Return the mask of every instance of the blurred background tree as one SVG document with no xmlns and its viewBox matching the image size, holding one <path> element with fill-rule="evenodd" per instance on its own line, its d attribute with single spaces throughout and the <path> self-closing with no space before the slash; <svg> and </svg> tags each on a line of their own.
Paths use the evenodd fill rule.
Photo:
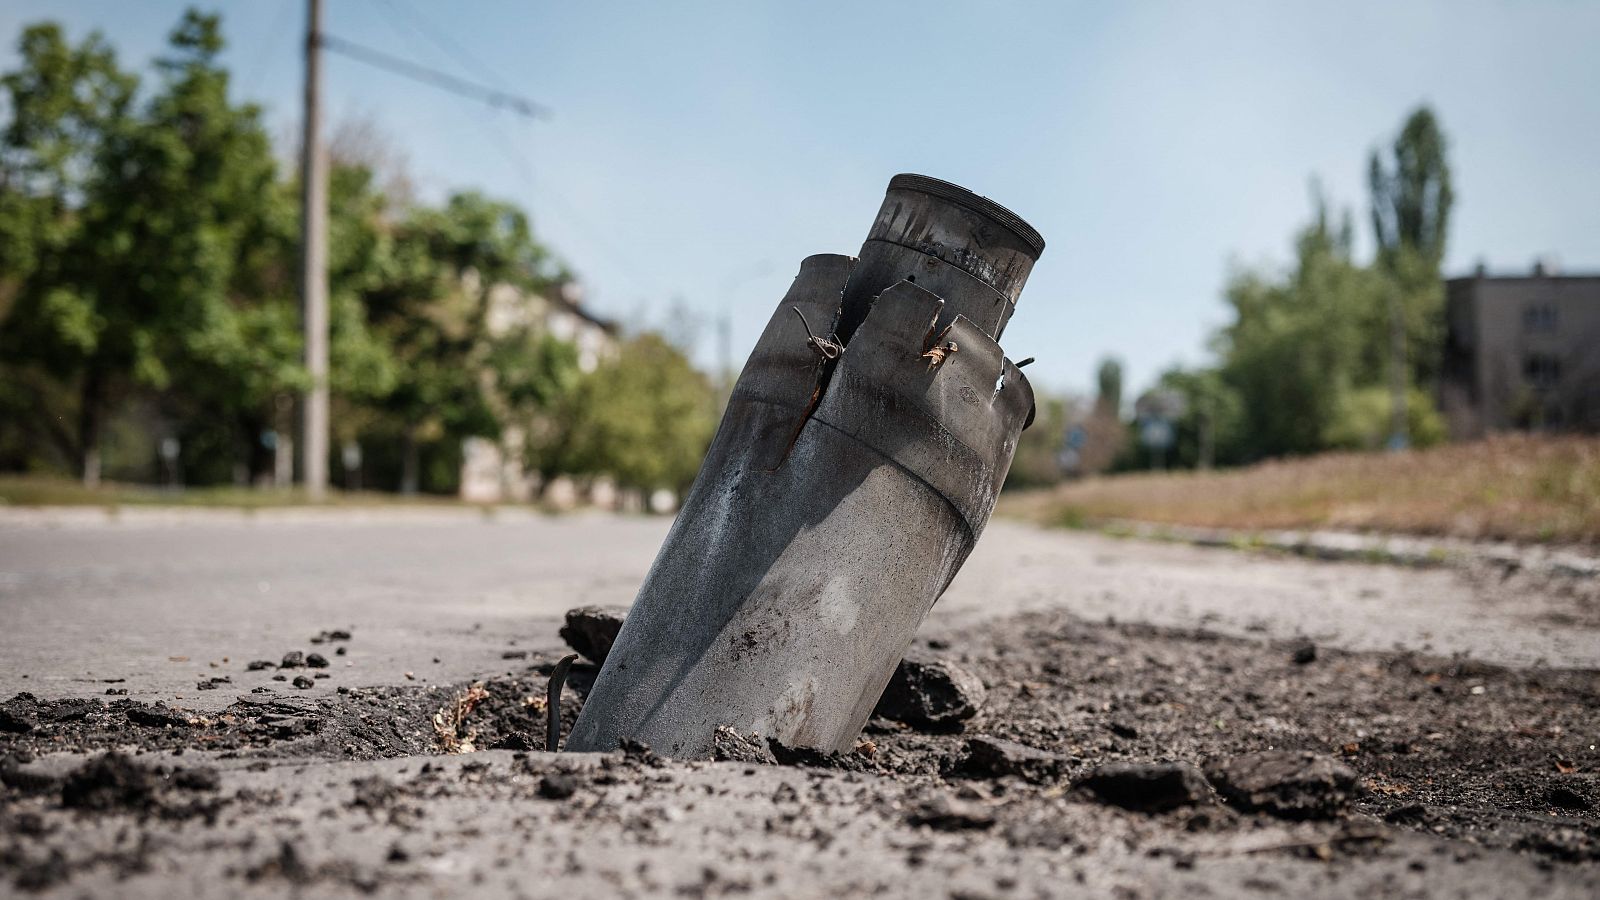
<svg viewBox="0 0 1600 900">
<path fill-rule="evenodd" d="M 648 491 L 662 488 L 683 491 L 693 481 L 716 426 L 715 392 L 708 378 L 693 367 L 683 352 L 658 334 L 644 334 L 625 342 L 618 353 L 580 381 L 574 390 L 561 398 L 556 426 L 542 433 L 529 452 L 533 467 L 544 473 L 570 472 L 587 475 L 611 474 L 622 486 Z"/>
<path fill-rule="evenodd" d="M 1223 294 L 1233 317 L 1213 338 L 1214 367 L 1169 370 L 1158 384 L 1185 397 L 1185 408 L 1168 461 L 1175 466 L 1238 465 L 1278 456 L 1309 454 L 1332 449 L 1374 449 L 1384 446 L 1398 429 L 1416 447 L 1443 441 L 1446 431 L 1435 401 L 1444 334 L 1442 262 L 1453 194 L 1442 129 L 1425 106 L 1409 115 L 1392 147 L 1389 162 L 1375 152 L 1369 161 L 1372 219 L 1377 248 L 1372 264 L 1357 262 L 1350 213 L 1333 211 L 1314 182 L 1311 219 L 1296 236 L 1294 261 L 1286 271 L 1244 267 L 1232 273 Z M 1131 445 L 1117 467 L 1145 467 L 1150 459 Z"/>
<path fill-rule="evenodd" d="M 0 143 L 0 470 L 69 471 L 94 486 L 105 464 L 117 479 L 201 484 L 281 482 L 295 398 L 304 387 L 296 274 L 299 250 L 297 173 L 281 173 L 256 106 L 231 102 L 219 16 L 189 11 L 174 29 L 146 94 L 98 33 L 73 45 L 55 24 L 37 24 L 22 32 L 19 68 L 1 78 L 9 114 Z M 526 211 L 472 191 L 456 192 L 438 206 L 415 201 L 392 153 L 369 122 L 337 129 L 331 150 L 330 311 L 335 447 L 367 447 L 368 486 L 449 492 L 457 488 L 464 438 L 529 435 L 528 455 L 543 478 L 607 474 L 634 488 L 684 487 L 692 478 L 713 426 L 711 388 L 681 353 L 653 334 L 636 335 L 585 375 L 577 348 L 530 312 L 574 279 L 536 238 Z"/>
</svg>

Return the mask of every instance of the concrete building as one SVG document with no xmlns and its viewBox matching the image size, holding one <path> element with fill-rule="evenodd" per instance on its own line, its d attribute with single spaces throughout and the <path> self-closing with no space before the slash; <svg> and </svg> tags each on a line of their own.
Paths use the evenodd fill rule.
<svg viewBox="0 0 1600 900">
<path fill-rule="evenodd" d="M 529 292 L 508 284 L 495 285 L 490 291 L 485 324 L 492 335 L 503 335 L 520 328 L 531 328 L 575 345 L 580 370 L 590 372 L 617 349 L 618 325 L 591 312 L 582 305 L 581 287 L 569 281 L 547 295 Z M 508 428 L 499 440 L 472 437 L 464 440 L 459 494 L 463 500 L 484 503 L 530 501 L 539 490 L 538 477 L 523 465 L 524 434 L 518 428 Z M 552 497 L 554 503 L 578 502 L 576 486 L 560 484 Z"/>
<path fill-rule="evenodd" d="M 1475 275 L 1446 281 L 1446 337 L 1441 384 L 1441 404 L 1454 438 L 1470 438 L 1506 429 L 1600 431 L 1600 275 L 1559 275 L 1538 264 L 1528 276 L 1490 276 L 1481 267 Z"/>
</svg>

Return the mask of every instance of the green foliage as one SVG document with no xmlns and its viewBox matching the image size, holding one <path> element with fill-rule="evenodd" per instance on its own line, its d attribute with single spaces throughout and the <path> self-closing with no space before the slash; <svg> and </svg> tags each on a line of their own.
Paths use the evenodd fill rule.
<svg viewBox="0 0 1600 900">
<path fill-rule="evenodd" d="M 1325 446 L 1334 449 L 1376 450 L 1384 447 L 1390 433 L 1392 413 L 1391 390 L 1382 386 L 1371 386 L 1345 392 L 1339 398 L 1331 420 L 1327 424 L 1324 436 Z M 1440 443 L 1446 438 L 1446 426 L 1443 418 L 1427 393 L 1414 387 L 1408 392 L 1406 409 L 1408 432 L 1412 446 L 1427 447 Z"/>
<path fill-rule="evenodd" d="M 1114 416 L 1119 414 L 1122 406 L 1123 374 L 1120 361 L 1114 358 L 1106 358 L 1101 362 L 1097 372 L 1097 381 L 1098 389 L 1096 409 Z"/>
<path fill-rule="evenodd" d="M 1392 146 L 1392 162 L 1387 166 L 1378 153 L 1371 154 L 1368 176 L 1373 230 L 1378 249 L 1376 268 L 1388 277 L 1392 314 L 1399 318 L 1404 350 L 1403 369 L 1407 383 L 1431 387 L 1438 379 L 1444 337 L 1443 292 L 1440 269 L 1446 248 L 1449 219 L 1454 200 L 1451 173 L 1446 156 L 1447 142 L 1432 110 L 1423 105 L 1409 116 Z"/>
<path fill-rule="evenodd" d="M 1243 413 L 1236 444 L 1219 444 L 1219 457 L 1234 463 L 1270 456 L 1310 453 L 1324 448 L 1323 436 L 1341 394 L 1355 386 L 1381 378 L 1383 285 L 1379 276 L 1352 261 L 1348 216 L 1338 229 L 1331 227 L 1325 204 L 1318 198 L 1315 216 L 1297 239 L 1297 265 L 1282 279 L 1257 272 L 1238 272 L 1230 281 L 1225 295 L 1236 317 L 1218 336 L 1221 382 L 1236 395 Z"/>
<path fill-rule="evenodd" d="M 1445 155 L 1447 142 L 1430 108 L 1423 106 L 1410 114 L 1393 146 L 1393 165 L 1387 167 L 1375 151 L 1369 161 L 1369 186 L 1372 197 L 1372 221 L 1381 261 L 1388 266 L 1401 251 L 1413 253 L 1436 273 L 1445 253 L 1449 218 L 1454 199 L 1450 170 Z"/>
<path fill-rule="evenodd" d="M 1159 380 L 1159 388 L 1174 391 L 1185 399 L 1184 411 L 1175 424 L 1174 445 L 1167 455 L 1166 465 L 1176 468 L 1194 468 L 1206 464 L 1234 464 L 1244 442 L 1245 408 L 1239 392 L 1223 378 L 1219 370 L 1174 368 L 1164 373 Z"/>
<path fill-rule="evenodd" d="M 13 117 L 5 132 L 4 232 L 24 249 L 0 260 L 16 298 L 5 321 L 3 340 L 7 365 L 33 365 L 77 387 L 75 456 L 87 482 L 96 480 L 98 448 L 106 405 L 139 389 L 163 391 L 179 380 L 191 386 L 186 406 L 229 419 L 242 407 L 257 407 L 296 382 L 293 304 L 286 296 L 242 295 L 241 287 L 260 287 L 264 262 L 253 250 L 281 239 L 282 214 L 269 201 L 279 196 L 270 145 L 255 107 L 229 103 L 227 74 L 216 61 L 223 45 L 217 18 L 190 11 L 174 31 L 151 98 L 137 105 L 133 77 L 122 72 L 96 35 L 73 49 L 52 25 L 30 27 L 22 37 L 23 68 L 5 77 Z M 60 416 L 61 409 L 38 407 L 25 411 L 32 418 Z"/>
<path fill-rule="evenodd" d="M 0 420 L 0 469 L 77 469 L 93 484 L 102 447 L 115 474 L 146 478 L 158 472 L 154 448 L 166 435 L 182 438 L 180 467 L 189 481 L 255 480 L 273 468 L 263 434 L 292 428 L 293 400 L 308 384 L 301 361 L 299 184 L 294 173 L 279 173 L 257 107 L 231 101 L 219 17 L 190 10 L 177 24 L 144 92 L 98 34 L 73 45 L 54 23 L 31 26 L 21 35 L 19 68 L 0 78 L 9 117 L 0 133 Z M 524 210 L 475 192 L 459 192 L 439 206 L 407 203 L 386 194 L 373 169 L 382 156 L 356 150 L 330 168 L 330 357 L 336 443 L 362 441 L 373 470 L 408 488 L 455 489 L 463 437 L 525 435 L 544 475 L 613 473 L 628 486 L 681 486 L 691 480 L 711 427 L 705 380 L 657 337 L 639 336 L 595 373 L 580 374 L 577 349 L 546 332 L 540 306 L 570 277 L 537 238 Z"/>
<path fill-rule="evenodd" d="M 1182 466 L 1199 464 L 1206 424 L 1217 464 L 1240 464 L 1270 457 L 1313 453 L 1331 448 L 1376 448 L 1389 438 L 1391 405 L 1388 377 L 1393 368 L 1395 325 L 1405 352 L 1406 413 L 1412 444 L 1425 445 L 1444 439 L 1444 426 L 1430 396 L 1438 375 L 1444 336 L 1443 287 L 1439 274 L 1454 196 L 1442 133 L 1432 112 L 1423 107 L 1409 117 L 1393 146 L 1390 164 L 1374 153 L 1369 163 L 1373 226 L 1379 252 L 1373 265 L 1358 264 L 1352 256 L 1352 227 L 1347 213 L 1334 222 L 1320 193 L 1314 195 L 1313 220 L 1297 235 L 1295 263 L 1286 273 L 1243 269 L 1232 274 L 1224 295 L 1235 317 L 1214 339 L 1219 364 L 1211 370 L 1167 372 L 1161 384 L 1186 396 L 1188 410 L 1179 425 L 1172 463 Z"/>
<path fill-rule="evenodd" d="M 561 404 L 555 426 L 540 436 L 532 452 L 537 467 L 544 471 L 613 475 L 622 486 L 648 490 L 657 488 L 686 489 L 695 476 L 715 426 L 715 393 L 706 376 L 694 369 L 683 353 L 657 334 L 644 334 L 623 343 L 618 354 L 589 374 Z"/>
</svg>

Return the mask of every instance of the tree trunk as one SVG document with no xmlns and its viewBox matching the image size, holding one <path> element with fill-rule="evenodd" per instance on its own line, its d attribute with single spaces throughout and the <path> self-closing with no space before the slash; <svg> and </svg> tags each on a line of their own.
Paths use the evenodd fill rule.
<svg viewBox="0 0 1600 900">
<path fill-rule="evenodd" d="M 84 486 L 90 488 L 98 488 L 101 479 L 100 433 L 102 424 L 103 380 L 98 370 L 92 368 L 86 373 L 81 390 L 78 435 L 78 473 Z"/>
<path fill-rule="evenodd" d="M 418 494 L 419 484 L 419 450 L 416 438 L 416 426 L 408 423 L 403 430 L 402 443 L 402 472 L 400 492 L 406 496 Z"/>
</svg>

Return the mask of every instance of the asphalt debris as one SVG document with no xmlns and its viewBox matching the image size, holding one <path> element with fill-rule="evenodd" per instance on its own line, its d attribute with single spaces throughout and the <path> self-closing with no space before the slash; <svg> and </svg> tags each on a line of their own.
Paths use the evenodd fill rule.
<svg viewBox="0 0 1600 900">
<path fill-rule="evenodd" d="M 1134 811 L 1157 813 L 1208 803 L 1212 798 L 1212 791 L 1199 769 L 1192 764 L 1183 762 L 1145 763 L 1123 762 L 1098 766 L 1074 782 L 1075 788 L 1105 803 Z"/>
<path fill-rule="evenodd" d="M 1238 807 L 1292 819 L 1332 818 L 1342 814 L 1359 792 L 1359 777 L 1347 766 L 1323 755 L 1308 751 L 1271 750 L 1220 759 L 1208 766 L 1206 774 L 1223 798 Z"/>
<path fill-rule="evenodd" d="M 965 754 L 957 770 L 961 775 L 976 778 L 1016 777 L 1032 783 L 1047 783 L 1055 781 L 1066 775 L 1074 762 L 1062 755 L 1010 740 L 985 735 L 969 738 L 965 743 Z"/>
<path fill-rule="evenodd" d="M 574 650 L 596 664 L 603 664 L 621 628 L 628 608 L 621 606 L 588 605 L 566 611 L 564 623 L 559 630 L 559 636 Z"/>
<path fill-rule="evenodd" d="M 900 662 L 872 714 L 927 732 L 948 732 L 961 730 L 966 722 L 976 716 L 984 704 L 987 692 L 980 678 L 960 666 L 939 659 L 908 657 Z"/>
</svg>

